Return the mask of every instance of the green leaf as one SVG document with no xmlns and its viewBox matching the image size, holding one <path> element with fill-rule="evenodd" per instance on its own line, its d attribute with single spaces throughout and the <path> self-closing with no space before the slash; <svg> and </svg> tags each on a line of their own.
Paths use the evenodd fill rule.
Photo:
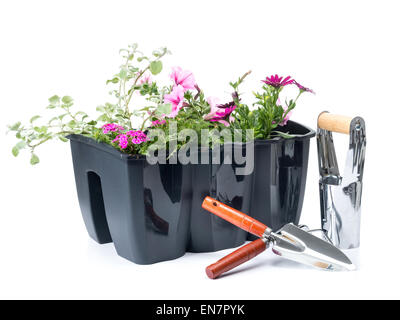
<svg viewBox="0 0 400 320">
<path fill-rule="evenodd" d="M 105 114 L 103 114 L 96 119 L 99 121 L 105 122 L 109 121 L 109 117 Z"/>
<path fill-rule="evenodd" d="M 114 84 L 119 82 L 119 78 L 117 77 L 112 78 L 114 79 L 108 80 L 107 79 L 106 84 L 113 83 L 114 83 Z"/>
<path fill-rule="evenodd" d="M 165 104 L 159 105 L 155 111 L 156 115 L 160 116 L 165 115 L 167 115 L 171 113 L 172 109 L 172 105 L 168 103 L 169 104 Z"/>
<path fill-rule="evenodd" d="M 34 116 L 30 119 L 30 123 L 32 123 L 39 118 L 41 117 L 38 115 L 36 115 Z"/>
<path fill-rule="evenodd" d="M 91 125 L 92 125 L 92 126 L 97 124 L 97 121 L 92 120 L 86 124 Z"/>
<path fill-rule="evenodd" d="M 19 153 L 19 147 L 18 149 L 15 145 L 12 149 L 12 153 L 14 157 L 17 157 Z"/>
<path fill-rule="evenodd" d="M 48 123 L 50 125 L 53 121 L 58 120 L 58 117 L 54 117 L 50 119 Z"/>
<path fill-rule="evenodd" d="M 300 135 L 285 133 L 277 131 L 272 131 L 271 134 L 276 134 L 278 136 L 282 137 L 286 139 L 292 138 Z"/>
<path fill-rule="evenodd" d="M 69 104 L 73 102 L 73 99 L 69 96 L 63 96 L 62 101 L 64 104 Z"/>
<path fill-rule="evenodd" d="M 33 153 L 32 154 L 30 161 L 31 165 L 34 165 L 39 163 L 39 159 L 38 156 Z"/>
<path fill-rule="evenodd" d="M 139 71 L 139 68 L 131 66 L 128 66 L 129 71 L 133 73 L 135 73 Z"/>
<path fill-rule="evenodd" d="M 15 147 L 19 149 L 20 150 L 26 147 L 26 143 L 25 141 L 21 141 L 17 143 Z"/>
<path fill-rule="evenodd" d="M 126 79 L 127 77 L 127 70 L 125 69 L 121 69 L 120 73 L 119 74 L 120 79 Z"/>
<path fill-rule="evenodd" d="M 162 62 L 160 61 L 152 61 L 150 64 L 150 70 L 153 75 L 155 75 L 159 74 L 162 70 Z"/>
<path fill-rule="evenodd" d="M 104 106 L 97 106 L 96 109 L 96 111 L 103 112 L 104 114 L 105 110 Z"/>
<path fill-rule="evenodd" d="M 71 128 L 74 128 L 76 125 L 76 121 L 74 120 L 70 120 L 72 121 L 69 121 L 67 125 Z"/>
<path fill-rule="evenodd" d="M 87 116 L 87 114 L 86 113 L 82 111 L 79 111 L 75 113 L 75 117 L 79 116 L 77 115 Z"/>
<path fill-rule="evenodd" d="M 19 128 L 21 124 L 21 122 L 18 122 L 13 125 L 9 126 L 9 129 L 12 131 L 17 131 Z"/>
<path fill-rule="evenodd" d="M 46 126 L 42 126 L 40 127 L 36 126 L 33 128 L 36 132 L 41 133 L 45 133 L 47 132 L 47 128 Z"/>
<path fill-rule="evenodd" d="M 59 136 L 59 139 L 64 142 L 68 142 L 68 139 L 62 136 Z"/>
<path fill-rule="evenodd" d="M 52 105 L 56 104 L 60 102 L 60 97 L 57 95 L 55 95 L 53 96 L 48 99 L 51 105 Z"/>
</svg>

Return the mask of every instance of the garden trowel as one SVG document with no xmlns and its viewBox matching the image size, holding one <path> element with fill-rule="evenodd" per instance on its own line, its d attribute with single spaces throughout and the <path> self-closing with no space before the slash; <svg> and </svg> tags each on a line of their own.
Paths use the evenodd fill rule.
<svg viewBox="0 0 400 320">
<path fill-rule="evenodd" d="M 206 268 L 207 276 L 213 279 L 243 263 L 253 258 L 271 246 L 274 253 L 279 256 L 325 270 L 348 271 L 355 270 L 355 266 L 351 262 L 348 257 L 333 245 L 307 232 L 291 223 L 287 224 L 278 231 L 274 232 L 264 224 L 239 211 L 228 206 L 210 197 L 206 197 L 202 205 L 204 209 L 237 226 L 242 229 L 259 237 L 260 238 L 240 248 Z"/>
</svg>

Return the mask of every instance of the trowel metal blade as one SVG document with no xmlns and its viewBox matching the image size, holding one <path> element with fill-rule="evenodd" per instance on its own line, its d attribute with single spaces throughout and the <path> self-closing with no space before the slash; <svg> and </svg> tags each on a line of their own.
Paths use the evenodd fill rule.
<svg viewBox="0 0 400 320">
<path fill-rule="evenodd" d="M 272 233 L 273 241 L 273 252 L 279 256 L 321 269 L 340 271 L 352 271 L 356 269 L 355 265 L 350 260 L 346 255 L 337 248 L 331 244 L 299 228 L 293 224 L 287 224 L 276 233 Z"/>
</svg>

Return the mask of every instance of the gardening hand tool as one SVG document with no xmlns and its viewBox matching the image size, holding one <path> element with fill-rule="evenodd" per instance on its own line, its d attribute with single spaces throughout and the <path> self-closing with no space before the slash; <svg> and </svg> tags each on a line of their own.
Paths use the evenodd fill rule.
<svg viewBox="0 0 400 320">
<path fill-rule="evenodd" d="M 224 219 L 244 230 L 257 236 L 260 238 L 238 249 L 232 253 L 206 268 L 207 276 L 213 279 L 258 255 L 270 246 L 275 254 L 288 259 L 314 266 L 321 269 L 334 270 L 354 270 L 355 268 L 351 261 L 338 249 L 329 243 L 314 236 L 291 223 L 287 224 L 277 232 L 275 233 L 265 225 L 249 216 L 222 203 L 210 197 L 206 197 L 202 205 L 203 208 Z"/>
<path fill-rule="evenodd" d="M 360 117 L 351 118 L 324 112 L 318 116 L 317 144 L 320 176 L 320 194 L 321 220 L 322 228 L 328 237 L 334 245 L 340 248 L 345 249 L 357 248 L 360 244 L 360 229 L 361 207 L 362 183 L 365 157 L 366 139 L 365 121 Z M 340 175 L 337 162 L 333 140 L 332 132 L 338 132 L 350 135 L 349 147 L 343 176 Z"/>
</svg>

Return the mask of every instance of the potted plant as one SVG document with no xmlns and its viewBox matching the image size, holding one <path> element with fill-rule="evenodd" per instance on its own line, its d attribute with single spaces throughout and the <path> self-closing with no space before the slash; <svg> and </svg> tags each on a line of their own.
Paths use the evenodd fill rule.
<svg viewBox="0 0 400 320">
<path fill-rule="evenodd" d="M 83 111 L 73 111 L 73 100 L 69 96 L 49 98 L 49 111 L 56 114 L 39 126 L 40 116 L 31 117 L 29 125 L 23 125 L 19 122 L 9 127 L 19 141 L 11 151 L 16 157 L 23 148 L 31 151 L 31 164 L 38 164 L 37 147 L 51 139 L 70 140 L 79 203 L 89 235 L 99 243 L 113 242 L 119 255 L 135 263 L 146 264 L 173 259 L 182 256 L 186 251 L 199 252 L 213 251 L 241 245 L 247 239 L 247 234 L 215 216 L 207 214 L 201 207 L 203 197 L 210 195 L 269 224 L 273 228 L 286 222 L 297 222 L 300 215 L 306 177 L 309 140 L 314 135 L 313 131 L 288 119 L 300 95 L 310 91 L 289 77 L 284 79 L 274 76 L 266 79 L 262 93 L 255 93 L 257 109 L 253 110 L 241 101 L 238 88 L 250 72 L 230 84 L 233 89 L 232 101 L 221 105 L 216 98 L 206 96 L 197 84 L 192 73 L 179 67 L 173 68 L 168 84 L 162 86 L 155 78 L 163 69 L 162 59 L 170 52 L 165 48 L 157 49 L 150 55 L 143 55 L 135 44 L 121 51 L 123 62 L 119 71 L 106 83 L 113 86 L 111 93 L 114 102 L 97 107 L 100 114 L 94 121 Z M 282 105 L 278 99 L 285 85 L 296 85 L 299 89 L 298 97 Z M 248 157 L 251 164 L 249 169 L 246 162 L 236 160 L 235 154 Z M 140 107 L 132 108 L 134 100 L 139 100 Z M 224 161 L 214 161 L 217 157 Z"/>
</svg>

